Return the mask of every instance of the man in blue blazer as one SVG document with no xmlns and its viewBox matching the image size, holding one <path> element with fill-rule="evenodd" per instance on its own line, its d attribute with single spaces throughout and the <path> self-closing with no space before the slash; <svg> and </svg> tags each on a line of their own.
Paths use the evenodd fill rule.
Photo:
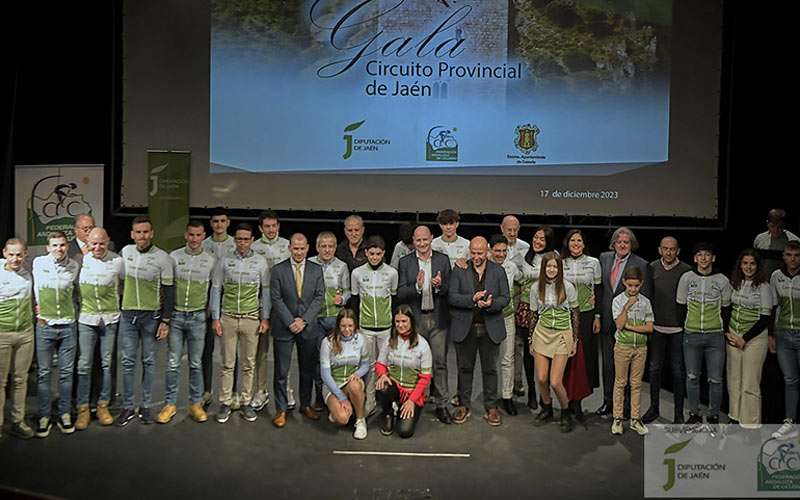
<svg viewBox="0 0 800 500">
<path fill-rule="evenodd" d="M 499 265 L 488 260 L 488 241 L 482 237 L 475 237 L 470 242 L 470 260 L 465 270 L 456 266 L 451 272 L 448 299 L 451 313 L 450 334 L 456 348 L 458 369 L 458 392 L 461 406 L 456 407 L 453 422 L 459 424 L 464 423 L 470 415 L 470 404 L 476 355 L 480 352 L 485 412 L 484 417 L 491 426 L 501 426 L 501 418 L 498 409 L 498 387 L 497 364 L 500 345 L 507 335 L 502 311 L 509 304 L 510 294 L 505 270 Z"/>
<path fill-rule="evenodd" d="M 452 423 L 452 418 L 448 409 L 447 332 L 449 317 L 447 298 L 450 269 L 449 257 L 445 254 L 433 251 L 431 246 L 432 236 L 430 229 L 425 226 L 418 226 L 413 232 L 414 252 L 399 259 L 398 302 L 410 305 L 415 316 L 417 332 L 427 340 L 431 349 L 433 360 L 433 378 L 430 393 L 436 408 L 435 413 L 439 421 L 446 424 Z"/>
<path fill-rule="evenodd" d="M 324 303 L 324 282 L 322 267 L 306 259 L 309 248 L 307 239 L 302 233 L 296 233 L 291 238 L 289 245 L 291 258 L 277 264 L 271 269 L 270 286 L 270 295 L 272 302 L 272 331 L 275 361 L 274 374 L 274 390 L 276 398 L 277 413 L 272 423 L 279 428 L 285 427 L 288 406 L 287 397 L 287 379 L 292 357 L 293 346 L 297 344 L 300 375 L 299 392 L 302 412 L 305 417 L 312 420 L 318 420 L 319 416 L 311 406 L 312 388 L 316 366 L 319 362 L 318 339 L 324 333 L 316 319 Z"/>
<path fill-rule="evenodd" d="M 625 287 L 622 281 L 622 275 L 627 267 L 636 267 L 640 268 L 645 279 L 640 290 L 641 294 L 652 300 L 653 296 L 653 284 L 648 262 L 634 253 L 638 248 L 638 242 L 633 232 L 625 227 L 620 227 L 613 232 L 608 251 L 601 254 L 599 259 L 602 270 L 602 280 L 603 292 L 599 312 L 595 315 L 594 326 L 594 332 L 600 334 L 599 342 L 602 356 L 603 405 L 595 411 L 597 415 L 605 417 L 612 413 L 613 389 L 615 373 L 614 364 L 614 351 L 616 326 L 612 313 L 612 303 L 615 297 L 624 291 Z M 629 412 L 629 390 L 626 390 L 626 398 L 625 409 Z"/>
</svg>

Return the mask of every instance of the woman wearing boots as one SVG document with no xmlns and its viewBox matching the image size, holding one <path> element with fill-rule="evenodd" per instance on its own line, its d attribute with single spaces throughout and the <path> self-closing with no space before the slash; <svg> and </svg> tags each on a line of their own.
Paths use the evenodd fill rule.
<svg viewBox="0 0 800 500">
<path fill-rule="evenodd" d="M 391 435 L 396 428 L 400 438 L 409 438 L 413 436 L 416 426 L 425 403 L 425 390 L 432 378 L 432 354 L 426 339 L 416 332 L 413 314 L 410 306 L 403 304 L 398 307 L 394 317 L 394 325 L 391 331 L 389 340 L 380 347 L 380 353 L 376 362 L 375 369 L 378 378 L 376 382 L 376 399 L 384 410 L 379 431 L 384 435 Z"/>
<path fill-rule="evenodd" d="M 584 418 L 581 401 L 590 395 L 593 389 L 599 386 L 597 338 L 593 331 L 593 322 L 596 304 L 600 304 L 602 292 L 602 276 L 599 260 L 584 253 L 586 245 L 582 231 L 577 228 L 569 231 L 564 239 L 562 253 L 564 260 L 564 279 L 575 286 L 578 295 L 579 311 L 580 339 L 575 356 L 569 359 L 565 372 L 565 384 L 570 402 L 570 407 L 576 419 L 583 424 Z"/>
<path fill-rule="evenodd" d="M 531 300 L 537 300 L 534 316 L 534 327 L 530 349 L 536 368 L 536 378 L 542 401 L 542 409 L 534 421 L 534 425 L 543 425 L 553 420 L 553 411 L 550 391 L 551 387 L 558 398 L 561 411 L 561 432 L 570 432 L 574 426 L 567 392 L 564 382 L 564 372 L 568 359 L 575 355 L 579 338 L 579 304 L 576 289 L 569 281 L 565 281 L 562 260 L 556 252 L 549 252 L 542 257 L 538 283 L 531 290 Z"/>
</svg>

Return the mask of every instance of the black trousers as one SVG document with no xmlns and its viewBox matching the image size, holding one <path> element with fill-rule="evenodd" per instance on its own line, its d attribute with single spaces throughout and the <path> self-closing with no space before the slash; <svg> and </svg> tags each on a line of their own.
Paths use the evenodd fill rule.
<svg viewBox="0 0 800 500">
<path fill-rule="evenodd" d="M 660 391 L 662 383 L 662 372 L 668 354 L 672 381 L 672 388 L 676 415 L 683 413 L 686 373 L 683 355 L 683 333 L 665 334 L 654 331 L 650 338 L 648 358 L 649 362 L 648 376 L 650 385 L 651 407 L 659 410 L 660 396 Z"/>
<path fill-rule="evenodd" d="M 455 344 L 458 369 L 458 392 L 461 405 L 470 408 L 474 373 L 477 355 L 480 354 L 483 388 L 484 409 L 498 408 L 498 384 L 497 363 L 499 352 L 499 345 L 494 343 L 489 337 L 484 324 L 473 324 L 467 337 L 462 341 Z"/>
<path fill-rule="evenodd" d="M 277 339 L 273 336 L 273 344 L 275 361 L 274 370 L 274 384 L 275 400 L 278 411 L 287 411 L 288 407 L 287 394 L 288 375 L 292 359 L 292 350 L 296 344 L 298 352 L 299 378 L 299 392 L 301 409 L 311 405 L 311 397 L 314 380 L 319 361 L 318 338 L 304 338 L 299 334 L 287 339 Z"/>
<path fill-rule="evenodd" d="M 392 415 L 395 419 L 395 424 L 398 435 L 402 438 L 409 438 L 413 436 L 418 421 L 423 409 L 415 405 L 414 417 L 405 419 L 399 417 L 400 412 L 399 409 L 402 406 L 400 402 L 400 392 L 395 382 L 391 381 L 389 385 L 382 390 L 376 390 L 375 396 L 385 415 Z M 396 412 L 394 408 L 395 404 L 398 409 Z"/>
</svg>

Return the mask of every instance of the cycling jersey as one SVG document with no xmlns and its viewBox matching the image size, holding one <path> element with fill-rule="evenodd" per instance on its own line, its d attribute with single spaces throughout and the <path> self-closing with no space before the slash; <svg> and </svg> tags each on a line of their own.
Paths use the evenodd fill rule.
<svg viewBox="0 0 800 500">
<path fill-rule="evenodd" d="M 362 378 L 368 374 L 371 367 L 368 348 L 363 336 L 355 333 L 348 337 L 340 337 L 341 352 L 336 355 L 333 351 L 332 344 L 329 337 L 323 339 L 320 349 L 320 365 L 322 378 L 328 388 L 338 399 L 343 400 L 347 399 L 340 388 L 347 384 L 349 377 L 356 372 Z"/>
<path fill-rule="evenodd" d="M 578 297 L 575 287 L 568 281 L 564 281 L 564 288 L 566 300 L 560 303 L 557 302 L 556 288 L 554 283 L 546 284 L 544 301 L 540 301 L 537 282 L 529 289 L 529 295 L 531 299 L 536 299 L 535 303 L 538 314 L 538 324 L 546 328 L 562 331 L 571 329 L 571 309 L 578 308 Z"/>
<path fill-rule="evenodd" d="M 6 260 L 0 258 L 0 332 L 18 332 L 26 330 L 33 326 L 33 316 L 32 293 L 33 279 L 31 273 L 22 267 L 18 271 L 6 270 Z"/>
<path fill-rule="evenodd" d="M 336 317 L 350 296 L 350 273 L 345 263 L 338 258 L 334 257 L 327 263 L 322 262 L 318 255 L 309 259 L 309 261 L 318 264 L 322 267 L 325 287 L 325 302 L 318 316 L 319 318 L 332 317 Z M 337 291 L 343 296 L 342 305 L 335 305 L 335 298 Z"/>
<path fill-rule="evenodd" d="M 235 251 L 235 242 L 234 238 L 226 234 L 226 239 L 220 242 L 215 241 L 211 235 L 203 241 L 203 248 L 214 257 L 219 258 L 227 254 L 227 253 Z"/>
<path fill-rule="evenodd" d="M 360 327 L 374 329 L 387 329 L 391 327 L 393 319 L 392 312 L 392 296 L 396 296 L 398 284 L 398 273 L 394 268 L 384 263 L 374 271 L 368 262 L 352 271 L 351 278 L 351 292 L 353 296 L 359 296 L 360 311 L 359 316 Z"/>
<path fill-rule="evenodd" d="M 795 330 L 800 329 L 800 274 L 790 277 L 780 269 L 771 274 L 770 285 L 773 302 L 778 308 L 775 318 L 775 328 L 778 330 Z"/>
<path fill-rule="evenodd" d="M 102 258 L 98 259 L 91 253 L 84 255 L 80 272 L 79 281 L 81 304 L 79 319 L 79 323 L 93 326 L 118 323 L 120 316 L 120 302 L 119 298 L 120 284 L 125 275 L 125 266 L 122 257 L 110 250 Z"/>
<path fill-rule="evenodd" d="M 74 260 L 66 257 L 58 263 L 50 254 L 34 258 L 32 272 L 34 283 L 34 292 L 39 309 L 38 318 L 46 320 L 49 325 L 69 324 L 76 321 L 77 285 L 80 265 Z"/>
<path fill-rule="evenodd" d="M 580 312 L 592 311 L 596 306 L 591 303 L 591 299 L 594 294 L 594 286 L 602 283 L 602 273 L 599 259 L 585 255 L 582 255 L 576 259 L 568 256 L 563 262 L 564 278 L 568 281 L 575 285 L 578 295 L 579 308 Z"/>
<path fill-rule="evenodd" d="M 183 312 L 190 312 L 203 310 L 207 307 L 209 286 L 216 259 L 201 247 L 199 253 L 191 253 L 187 246 L 170 252 L 170 256 L 174 263 L 175 287 L 175 310 Z"/>
<path fill-rule="evenodd" d="M 687 305 L 687 315 L 684 328 L 686 332 L 699 333 L 714 333 L 723 331 L 722 308 L 730 306 L 732 288 L 727 277 L 719 273 L 703 276 L 692 270 L 683 274 L 679 280 L 676 300 L 678 304 Z"/>
<path fill-rule="evenodd" d="M 654 322 L 654 313 L 649 299 L 643 295 L 639 294 L 637 301 L 628 309 L 627 318 L 627 325 L 638 326 L 643 326 L 648 322 Z M 615 335 L 616 342 L 625 345 L 636 347 L 646 346 L 647 342 L 647 335 L 630 330 L 617 328 Z M 626 292 L 622 292 L 613 299 L 612 304 L 612 316 L 615 321 L 620 316 L 629 297 Z"/>
<path fill-rule="evenodd" d="M 770 315 L 773 303 L 770 289 L 768 283 L 762 283 L 756 287 L 752 286 L 752 281 L 748 280 L 744 280 L 738 289 L 734 289 L 731 296 L 732 310 L 730 326 L 731 330 L 741 335 L 746 333 L 752 328 L 762 315 L 766 316 Z"/>
<path fill-rule="evenodd" d="M 125 246 L 121 253 L 125 265 L 122 310 L 151 311 L 159 311 L 161 307 L 161 286 L 173 286 L 173 264 L 167 253 L 154 245 L 145 252 L 139 251 L 135 244 Z"/>
<path fill-rule="evenodd" d="M 271 302 L 269 286 L 269 272 L 265 258 L 251 250 L 244 258 L 239 252 L 233 252 L 218 260 L 212 275 L 211 312 L 213 319 L 219 319 L 222 313 L 238 315 L 258 316 L 260 311 L 260 319 L 268 319 L 271 309 Z"/>
<path fill-rule="evenodd" d="M 434 238 L 431 244 L 431 248 L 434 250 L 447 255 L 450 261 L 451 269 L 455 266 L 455 261 L 461 258 L 466 259 L 470 259 L 469 246 L 469 240 L 457 235 L 456 236 L 456 240 L 452 242 L 445 242 L 442 236 Z"/>
<path fill-rule="evenodd" d="M 252 244 L 252 250 L 265 258 L 269 271 L 276 264 L 281 262 L 289 258 L 291 254 L 289 248 L 290 242 L 286 239 L 279 236 L 272 240 L 268 240 L 263 236 Z"/>
</svg>

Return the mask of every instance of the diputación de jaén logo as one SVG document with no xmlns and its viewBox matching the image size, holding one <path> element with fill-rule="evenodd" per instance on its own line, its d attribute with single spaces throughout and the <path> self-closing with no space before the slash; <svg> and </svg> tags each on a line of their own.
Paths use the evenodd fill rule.
<svg viewBox="0 0 800 500">
<path fill-rule="evenodd" d="M 382 147 L 391 145 L 391 141 L 389 138 L 381 137 L 363 138 L 365 137 L 355 137 L 350 133 L 360 128 L 367 120 L 352 123 L 346 126 L 344 130 L 345 134 L 343 137 L 345 144 L 345 151 L 342 157 L 345 160 L 350 159 L 354 153 L 367 152 L 379 152 Z"/>
</svg>

